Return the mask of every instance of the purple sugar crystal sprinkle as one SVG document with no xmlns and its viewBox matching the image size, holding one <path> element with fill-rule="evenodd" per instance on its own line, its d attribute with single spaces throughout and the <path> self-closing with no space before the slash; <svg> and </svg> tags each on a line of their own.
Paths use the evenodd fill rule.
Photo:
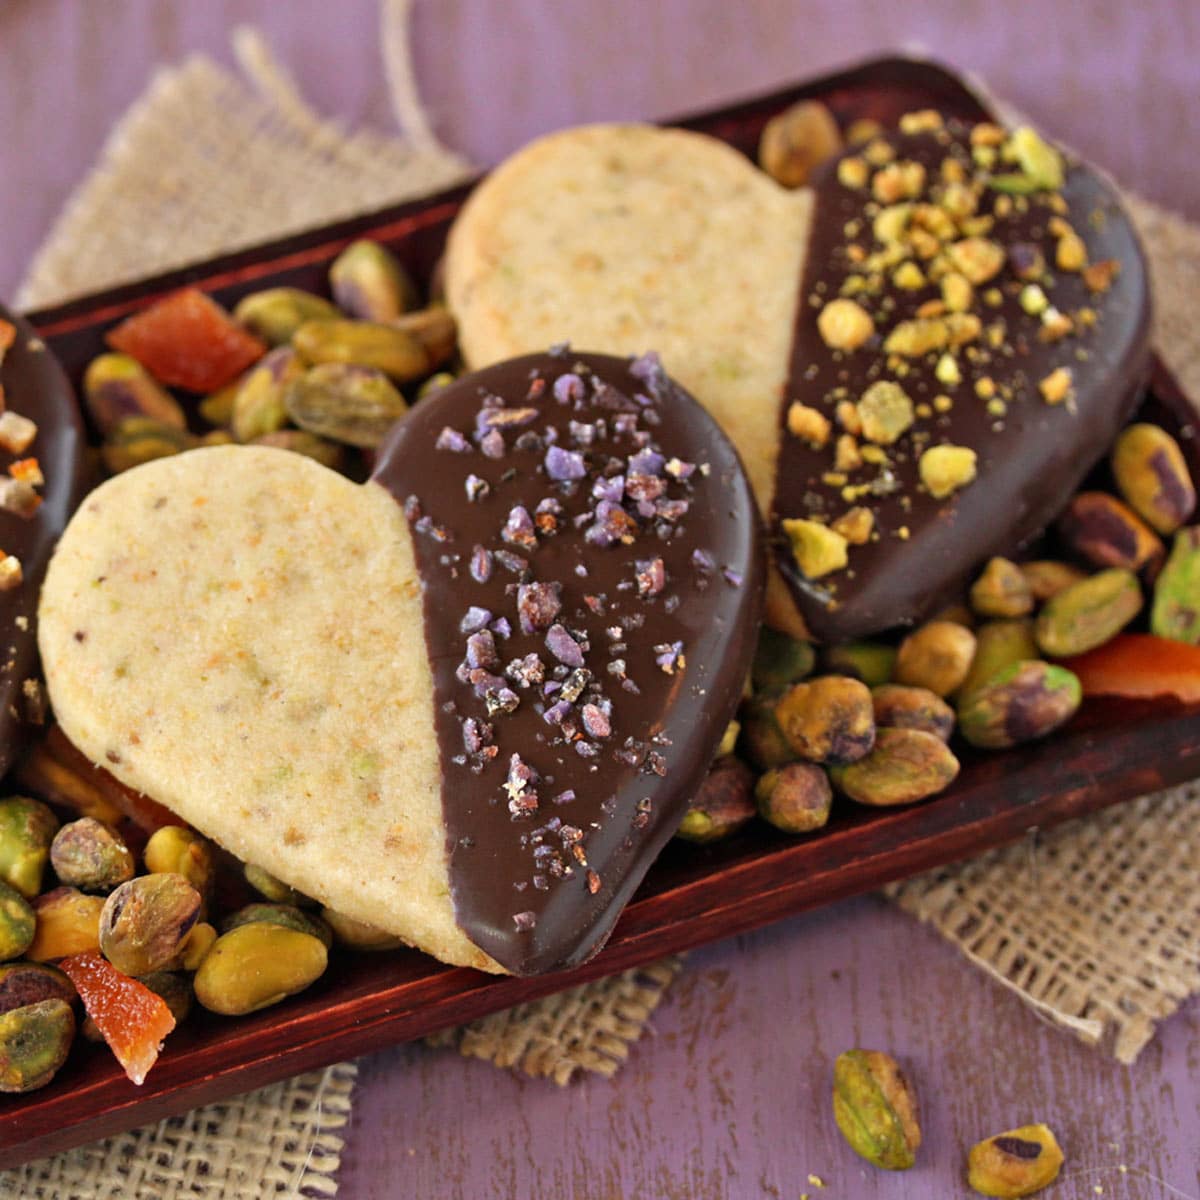
<svg viewBox="0 0 1200 1200">
<path fill-rule="evenodd" d="M 470 606 L 460 623 L 460 633 L 471 634 L 485 628 L 492 619 L 492 613 L 487 609 L 477 606 Z"/>
<path fill-rule="evenodd" d="M 471 453 L 472 447 L 466 438 L 458 431 L 447 426 L 442 429 L 435 443 L 435 449 L 457 453 Z"/>
<path fill-rule="evenodd" d="M 618 504 L 602 500 L 597 505 L 595 512 L 595 522 L 585 531 L 585 540 L 590 544 L 603 547 L 613 545 L 619 541 L 632 540 L 636 532 L 636 524 L 633 518 Z"/>
<path fill-rule="evenodd" d="M 566 789 L 553 797 L 552 802 L 555 804 L 561 805 L 573 802 L 577 796 L 573 789 Z"/>
<path fill-rule="evenodd" d="M 510 544 L 517 545 L 527 549 L 534 549 L 538 545 L 533 521 L 527 509 L 521 505 L 516 505 L 511 510 L 502 531 L 502 538 Z"/>
<path fill-rule="evenodd" d="M 567 450 L 554 444 L 547 450 L 544 461 L 546 473 L 550 479 L 557 481 L 579 480 L 585 477 L 587 470 L 582 454 L 577 451 Z"/>
<path fill-rule="evenodd" d="M 585 731 L 593 738 L 608 738 L 611 734 L 611 723 L 607 714 L 598 706 L 594 704 L 586 704 L 582 706 L 581 715 Z"/>
<path fill-rule="evenodd" d="M 673 675 L 677 669 L 681 668 L 684 662 L 683 647 L 683 641 L 654 645 L 655 662 L 666 674 Z"/>
<path fill-rule="evenodd" d="M 680 480 L 687 480 L 697 469 L 695 464 L 673 457 L 665 463 L 665 471 L 673 477 Z"/>
<path fill-rule="evenodd" d="M 570 352 L 570 341 L 561 341 L 552 344 L 547 351 L 548 355 L 553 358 L 558 358 L 567 357 Z"/>
<path fill-rule="evenodd" d="M 529 561 L 524 557 L 506 549 L 500 549 L 495 552 L 494 557 L 505 569 L 516 575 L 521 575 L 529 568 Z"/>
<path fill-rule="evenodd" d="M 492 557 L 491 552 L 481 545 L 476 544 L 473 548 L 470 561 L 470 574 L 477 583 L 485 583 L 490 579 L 492 572 Z"/>
<path fill-rule="evenodd" d="M 512 631 L 511 625 L 506 617 L 500 616 L 491 621 L 489 628 L 496 636 L 507 639 L 511 637 Z"/>
<path fill-rule="evenodd" d="M 522 632 L 528 634 L 548 629 L 561 609 L 562 605 L 560 597 L 561 585 L 557 583 L 533 582 L 519 585 L 517 597 L 517 609 Z"/>
<path fill-rule="evenodd" d="M 500 459 L 504 457 L 506 448 L 503 436 L 498 429 L 489 429 L 479 440 L 479 446 L 484 456 L 493 459 Z"/>
<path fill-rule="evenodd" d="M 558 701 L 544 711 L 543 718 L 546 723 L 553 725 L 560 725 L 562 722 L 571 711 L 571 705 L 565 701 Z"/>
<path fill-rule="evenodd" d="M 662 558 L 656 558 L 651 560 L 638 560 L 636 564 L 636 578 L 639 595 L 646 596 L 656 595 L 664 589 L 666 581 L 666 570 Z"/>
<path fill-rule="evenodd" d="M 740 587 L 744 581 L 744 577 L 742 573 L 730 567 L 724 567 L 722 573 L 729 584 L 734 587 Z"/>
<path fill-rule="evenodd" d="M 646 449 L 628 457 L 629 474 L 657 476 L 662 474 L 666 461 L 663 455 L 654 450 Z"/>
<path fill-rule="evenodd" d="M 629 369 L 632 376 L 645 384 L 654 397 L 659 398 L 667 385 L 667 376 L 657 352 L 649 351 L 631 361 Z"/>
<path fill-rule="evenodd" d="M 467 641 L 467 662 L 470 667 L 493 667 L 497 662 L 497 657 L 495 643 L 493 634 L 486 629 L 471 635 Z"/>
<path fill-rule="evenodd" d="M 554 657 L 567 666 L 580 667 L 584 666 L 584 656 L 579 644 L 562 624 L 554 624 L 547 633 L 545 640 L 546 647 Z"/>
<path fill-rule="evenodd" d="M 710 553 L 702 549 L 695 549 L 692 555 L 692 564 L 699 574 L 708 575 L 716 571 L 716 564 L 715 560 Z"/>
<path fill-rule="evenodd" d="M 536 915 L 531 911 L 524 911 L 513 914 L 513 921 L 516 931 L 521 932 L 532 930 L 536 924 Z"/>
<path fill-rule="evenodd" d="M 555 398 L 560 404 L 570 404 L 579 402 L 584 398 L 585 390 L 583 381 L 577 373 L 564 373 L 555 382 L 553 390 Z"/>
<path fill-rule="evenodd" d="M 465 482 L 465 488 L 468 500 L 473 502 L 486 497 L 490 491 L 490 483 L 472 473 L 467 476 Z"/>
<path fill-rule="evenodd" d="M 618 504 L 623 500 L 625 489 L 625 475 L 618 474 L 610 477 L 595 479 L 592 488 L 592 494 L 596 499 Z"/>
</svg>

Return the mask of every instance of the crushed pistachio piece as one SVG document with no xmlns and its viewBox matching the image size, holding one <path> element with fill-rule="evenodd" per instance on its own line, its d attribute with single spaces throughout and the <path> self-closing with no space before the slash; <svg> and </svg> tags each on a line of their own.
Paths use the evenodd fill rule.
<svg viewBox="0 0 1200 1200">
<path fill-rule="evenodd" d="M 954 403 L 952 398 L 944 394 L 939 394 L 934 397 L 932 404 L 935 411 L 939 413 L 948 413 L 953 407 Z"/>
<path fill-rule="evenodd" d="M 1071 369 L 1067 367 L 1058 367 L 1042 379 L 1038 385 L 1040 393 L 1047 404 L 1056 405 L 1063 403 L 1071 397 L 1073 389 L 1073 379 Z"/>
<path fill-rule="evenodd" d="M 910 358 L 920 357 L 932 351 L 942 349 L 949 343 L 950 336 L 946 321 L 941 318 L 918 318 L 899 322 L 888 335 L 884 343 L 884 352 Z"/>
<path fill-rule="evenodd" d="M 823 340 L 831 349 L 852 351 L 862 345 L 874 334 L 874 323 L 869 313 L 853 300 L 837 298 L 824 305 L 817 319 L 818 330 Z"/>
<path fill-rule="evenodd" d="M 891 445 L 912 426 L 914 419 L 913 403 L 906 392 L 895 382 L 882 380 L 871 385 L 863 394 L 858 403 L 858 411 L 862 426 L 863 436 L 870 441 L 880 445 Z"/>
<path fill-rule="evenodd" d="M 935 376 L 938 382 L 947 387 L 957 386 L 961 382 L 962 376 L 957 360 L 953 355 L 947 352 L 941 355 L 935 367 Z"/>
<path fill-rule="evenodd" d="M 1037 316 L 1044 312 L 1049 306 L 1049 300 L 1042 288 L 1037 283 L 1031 283 L 1023 287 L 1019 295 L 1019 303 L 1023 311 L 1033 316 Z"/>
<path fill-rule="evenodd" d="M 1106 259 L 1091 264 L 1083 269 L 1082 277 L 1085 284 L 1093 293 L 1103 293 L 1109 289 L 1119 272 L 1120 264 L 1117 259 Z"/>
<path fill-rule="evenodd" d="M 892 162 L 878 170 L 872 181 L 872 193 L 875 199 L 884 204 L 892 204 L 905 199 L 913 199 L 919 196 L 924 189 L 926 173 L 924 166 L 917 162 L 908 160 Z"/>
<path fill-rule="evenodd" d="M 1003 128 L 993 123 L 983 122 L 972 127 L 969 137 L 971 146 L 999 147 L 1006 139 L 1006 134 Z"/>
<path fill-rule="evenodd" d="M 789 540 L 792 555 L 797 567 L 807 578 L 816 579 L 845 568 L 848 562 L 847 539 L 839 533 L 812 520 L 797 518 L 782 520 L 782 530 Z"/>
<path fill-rule="evenodd" d="M 1064 181 L 1064 166 L 1061 154 L 1052 146 L 1043 140 L 1035 130 L 1027 125 L 1016 129 L 1008 141 L 1007 148 L 1025 176 L 1031 180 L 1038 190 L 1056 191 L 1062 188 Z"/>
<path fill-rule="evenodd" d="M 918 466 L 921 482 L 935 499 L 943 499 L 971 483 L 975 479 L 977 458 L 975 451 L 967 447 L 946 444 L 929 448 L 921 455 Z"/>
<path fill-rule="evenodd" d="M 942 300 L 947 310 L 956 313 L 966 313 L 971 307 L 974 295 L 974 289 L 969 280 L 962 274 L 956 271 L 952 271 L 943 276 L 941 283 L 941 290 Z"/>
<path fill-rule="evenodd" d="M 864 462 L 874 465 L 882 465 L 888 462 L 887 454 L 881 446 L 869 443 L 860 447 L 860 453 Z"/>
<path fill-rule="evenodd" d="M 856 438 L 849 434 L 840 434 L 837 440 L 835 448 L 835 469 L 840 472 L 850 472 L 862 467 L 863 459 Z"/>
<path fill-rule="evenodd" d="M 1003 267 L 1005 259 L 1004 249 L 996 242 L 981 236 L 968 236 L 950 245 L 948 249 L 950 260 L 957 270 L 974 285 L 986 283 L 997 275 Z"/>
<path fill-rule="evenodd" d="M 828 443 L 831 432 L 831 423 L 827 417 L 818 410 L 798 402 L 794 402 L 788 407 L 787 418 L 788 432 L 806 442 L 814 448 L 819 449 Z"/>
<path fill-rule="evenodd" d="M 0 447 L 14 454 L 22 453 L 29 448 L 37 434 L 37 426 L 35 422 L 10 410 L 0 413 Z"/>
<path fill-rule="evenodd" d="M 1055 342 L 1067 336 L 1073 331 L 1074 325 L 1070 316 L 1061 312 L 1051 304 L 1041 314 L 1042 327 L 1039 331 L 1039 340 L 1047 342 Z"/>
<path fill-rule="evenodd" d="M 899 266 L 892 276 L 894 285 L 903 290 L 918 290 L 926 285 L 926 277 L 918 265 L 909 259 Z"/>
<path fill-rule="evenodd" d="M 1056 265 L 1060 270 L 1071 272 L 1080 272 L 1087 266 L 1087 253 L 1085 244 L 1080 236 L 1072 230 L 1058 239 L 1055 257 Z"/>
<path fill-rule="evenodd" d="M 873 166 L 880 167 L 892 161 L 895 157 L 895 151 L 888 141 L 881 137 L 876 137 L 867 144 L 863 153 L 868 163 Z"/>
<path fill-rule="evenodd" d="M 846 140 L 849 145 L 854 146 L 862 145 L 878 137 L 883 133 L 883 129 L 879 122 L 870 118 L 858 118 L 850 125 L 846 132 Z"/>
<path fill-rule="evenodd" d="M 990 399 L 996 395 L 996 386 L 994 380 L 989 376 L 983 376 L 976 380 L 974 387 L 975 394 L 980 398 L 986 400 Z"/>
<path fill-rule="evenodd" d="M 835 413 L 838 423 L 846 433 L 856 437 L 862 432 L 862 426 L 857 407 L 853 401 L 843 399 L 836 404 Z"/>
<path fill-rule="evenodd" d="M 852 545 L 862 545 L 868 541 L 874 528 L 875 519 L 870 509 L 856 505 L 834 521 L 831 527 L 833 531 L 841 535 Z"/>
<path fill-rule="evenodd" d="M 867 163 L 862 157 L 855 155 L 843 159 L 838 163 L 837 174 L 838 181 L 844 186 L 856 190 L 865 187 L 869 178 L 869 169 Z"/>
<path fill-rule="evenodd" d="M 943 128 L 943 118 L 938 110 L 929 108 L 907 112 L 900 117 L 899 126 L 901 134 L 912 135 L 929 132 L 935 132 Z"/>
<path fill-rule="evenodd" d="M 9 554 L 4 554 L 0 559 L 0 591 L 9 591 L 19 587 L 23 580 L 23 573 L 20 560 L 16 556 Z"/>
</svg>

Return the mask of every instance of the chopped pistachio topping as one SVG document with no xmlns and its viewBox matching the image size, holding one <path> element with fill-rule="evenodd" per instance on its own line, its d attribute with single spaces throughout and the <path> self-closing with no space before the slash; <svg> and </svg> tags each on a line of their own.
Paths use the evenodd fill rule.
<svg viewBox="0 0 1200 1200">
<path fill-rule="evenodd" d="M 826 345 L 835 350 L 855 350 L 874 334 L 874 323 L 869 313 L 853 300 L 838 298 L 826 304 L 819 315 L 817 322 L 819 332 Z"/>
<path fill-rule="evenodd" d="M 807 578 L 816 579 L 846 567 L 848 561 L 847 550 L 847 539 L 835 531 L 812 520 L 797 518 L 782 520 L 782 528 L 790 543 L 793 557 L 798 568 Z"/>
<path fill-rule="evenodd" d="M 842 536 L 849 544 L 862 545 L 868 541 L 874 528 L 875 520 L 874 515 L 870 509 L 856 505 L 834 521 L 831 527 L 834 532 Z"/>
<path fill-rule="evenodd" d="M 922 483 L 935 499 L 943 499 L 972 482 L 976 476 L 977 452 L 967 447 L 946 444 L 929 448 L 921 456 L 919 462 L 919 472 Z"/>
<path fill-rule="evenodd" d="M 789 407 L 787 415 L 787 428 L 790 433 L 818 449 L 826 445 L 831 433 L 831 422 L 817 409 L 794 401 Z"/>
<path fill-rule="evenodd" d="M 899 439 L 914 423 L 914 411 L 911 399 L 899 385 L 891 381 L 878 381 L 870 386 L 863 394 L 858 403 L 858 411 L 862 426 L 863 436 L 870 441 L 880 445 L 890 445 Z"/>
<path fill-rule="evenodd" d="M 1047 404 L 1058 405 L 1069 399 L 1072 395 L 1073 385 L 1072 373 L 1069 367 L 1058 367 L 1040 381 L 1038 386 L 1042 396 Z"/>
</svg>

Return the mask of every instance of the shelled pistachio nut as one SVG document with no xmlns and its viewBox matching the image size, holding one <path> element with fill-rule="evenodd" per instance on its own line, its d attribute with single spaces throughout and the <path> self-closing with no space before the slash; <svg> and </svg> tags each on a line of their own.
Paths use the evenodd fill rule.
<svg viewBox="0 0 1200 1200">
<path fill-rule="evenodd" d="M 233 310 L 234 318 L 246 328 L 272 347 L 288 343 L 298 327 L 307 321 L 337 319 L 342 315 L 334 304 L 315 294 L 298 288 L 280 286 L 249 294 L 241 299 Z"/>
<path fill-rule="evenodd" d="M 32 962 L 44 962 L 56 960 L 75 954 L 99 949 L 99 923 L 105 900 L 100 896 L 86 895 L 73 888 L 60 887 L 37 897 L 33 904 L 37 921 L 34 940 L 25 955 Z"/>
<path fill-rule="evenodd" d="M 783 688 L 804 678 L 812 672 L 816 658 L 813 645 L 764 626 L 760 632 L 751 672 L 752 685 L 757 690 Z"/>
<path fill-rule="evenodd" d="M 959 709 L 959 731 L 969 743 L 980 748 L 995 749 L 1014 746 L 1044 737 L 1073 716 L 1081 703 L 1082 691 L 1078 678 L 1065 668 L 1036 660 L 1016 662 L 1000 671 L 966 697 Z"/>
<path fill-rule="evenodd" d="M 324 973 L 327 963 L 327 950 L 320 938 L 272 922 L 256 921 L 235 928 L 219 937 L 197 970 L 193 983 L 196 999 L 208 1010 L 226 1015 L 238 1015 L 255 1011 L 277 1003 L 309 986 Z"/>
<path fill-rule="evenodd" d="M 416 307 L 419 302 L 417 289 L 397 258 L 380 243 L 366 238 L 351 243 L 334 261 L 329 272 L 331 290 L 339 308 L 350 317 L 379 322 L 389 321 Z"/>
<path fill-rule="evenodd" d="M 735 757 L 720 758 L 713 764 L 681 821 L 676 835 L 683 840 L 699 843 L 715 842 L 731 835 L 753 818 L 755 811 L 753 798 L 754 778 L 750 768 Z"/>
<path fill-rule="evenodd" d="M 770 120 L 764 128 L 758 147 L 758 161 L 763 170 L 784 187 L 795 188 L 802 186 L 817 166 L 839 153 L 842 147 L 842 138 L 836 121 L 829 108 L 820 102 L 808 100 L 796 103 Z"/>
<path fill-rule="evenodd" d="M 821 828 L 828 822 L 832 800 L 832 791 L 826 771 L 816 764 L 805 762 L 793 762 L 768 772 L 760 777 L 755 788 L 755 797 L 759 814 L 774 827 L 788 833 L 805 833 Z"/>
<path fill-rule="evenodd" d="M 1124 628 L 1140 611 L 1143 601 L 1138 579 L 1131 571 L 1121 568 L 1108 568 L 1060 592 L 1043 607 L 1035 623 L 1035 637 L 1042 652 L 1054 657 L 1064 657 L 1083 653 L 1108 641 Z"/>
<path fill-rule="evenodd" d="M 837 789 L 856 802 L 870 806 L 885 807 L 914 803 L 941 792 L 953 782 L 959 771 L 958 759 L 938 736 L 917 729 L 881 728 L 877 730 L 874 748 L 866 757 L 847 765 L 831 767 L 829 776 Z"/>
<path fill-rule="evenodd" d="M 1034 601 L 1028 582 L 1018 566 L 1009 560 L 1001 557 L 992 557 L 970 589 L 969 598 L 972 609 L 981 616 L 995 618 L 1024 616 L 1033 610 Z"/>
<path fill-rule="evenodd" d="M 976 631 L 976 647 L 967 676 L 955 693 L 956 706 L 961 708 L 973 693 L 1004 669 L 1019 661 L 1037 659 L 1039 652 L 1034 636 L 1034 620 L 1026 618 L 984 622 Z"/>
<path fill-rule="evenodd" d="M 1200 525 L 1182 529 L 1176 534 L 1170 556 L 1155 581 L 1150 619 L 1151 632 L 1159 636 L 1200 646 Z"/>
<path fill-rule="evenodd" d="M 174 971 L 158 970 L 138 977 L 138 981 L 165 1001 L 178 1026 L 186 1019 L 192 1008 L 193 994 L 190 984 L 186 977 Z"/>
<path fill-rule="evenodd" d="M 292 905 L 297 907 L 311 905 L 311 901 L 301 893 L 264 869 L 253 864 L 244 864 L 243 872 L 247 883 L 269 901 L 276 903 Z"/>
<path fill-rule="evenodd" d="M 979 1194 L 1004 1200 L 1014 1200 L 1031 1195 L 1049 1185 L 1058 1175 L 1065 1159 L 1052 1131 L 1044 1123 L 1025 1126 L 985 1139 L 971 1149 L 968 1160 L 968 1183 Z"/>
<path fill-rule="evenodd" d="M 390 325 L 363 321 L 333 320 L 304 323 L 294 334 L 292 344 L 306 362 L 314 365 L 337 364 L 374 368 L 401 384 L 417 380 L 429 372 L 434 364 L 423 342 L 411 332 Z"/>
<path fill-rule="evenodd" d="M 858 1155 L 874 1165 L 889 1170 L 904 1170 L 912 1167 L 921 1142 L 921 1132 L 915 1091 L 894 1058 L 882 1051 L 855 1049 L 839 1054 L 834 1067 L 833 1107 L 836 1123 L 849 1145 Z"/>
<path fill-rule="evenodd" d="M 403 397 L 382 372 L 369 366 L 327 363 L 311 368 L 290 386 L 285 395 L 287 411 L 293 422 L 307 432 L 339 442 L 366 448 L 377 446 L 394 423 L 407 412 L 408 406 Z"/>
<path fill-rule="evenodd" d="M 317 937 L 329 950 L 332 946 L 333 938 L 332 928 L 319 915 L 301 909 L 293 905 L 269 902 L 255 902 L 245 906 L 226 917 L 222 923 L 223 932 L 257 921 L 267 921 Z"/>
<path fill-rule="evenodd" d="M 232 432 L 236 440 L 244 444 L 264 435 L 278 431 L 288 423 L 288 412 L 284 402 L 285 391 L 304 373 L 304 367 L 295 351 L 288 345 L 274 348 L 246 374 L 235 396 L 231 421 Z"/>
<path fill-rule="evenodd" d="M 198 439 L 186 431 L 152 418 L 138 417 L 128 417 L 120 419 L 110 432 L 101 448 L 101 458 L 107 470 L 114 475 L 147 462 L 181 453 L 198 445 Z"/>
<path fill-rule="evenodd" d="M 59 823 L 49 808 L 38 800 L 21 795 L 0 799 L 0 881 L 7 883 L 28 900 L 34 898 L 41 889 L 43 872 L 49 857 L 50 848 Z"/>
<path fill-rule="evenodd" d="M 34 911 L 28 900 L 7 884 L 0 882 L 0 962 L 6 962 L 18 958 L 27 951 L 34 938 L 36 923 Z"/>
<path fill-rule="evenodd" d="M 873 688 L 890 682 L 894 671 L 897 652 L 896 647 L 880 642 L 859 641 L 825 647 L 821 653 L 821 667 L 829 673 L 850 676 Z"/>
<path fill-rule="evenodd" d="M 874 743 L 875 727 L 870 691 L 861 681 L 832 674 L 794 685 L 781 698 L 775 708 L 775 717 L 783 734 L 795 756 L 814 762 L 829 763 L 850 763 L 869 753 Z"/>
<path fill-rule="evenodd" d="M 353 949 L 363 951 L 381 951 L 399 948 L 405 944 L 403 940 L 372 925 L 333 911 L 327 908 L 321 908 L 321 916 L 332 928 L 337 942 Z"/>
<path fill-rule="evenodd" d="M 189 932 L 197 920 L 201 900 L 199 892 L 181 875 L 173 872 L 140 876 L 122 885 L 108 897 L 101 916 L 99 935 L 100 949 L 112 965 L 127 975 L 140 976 L 165 968 L 178 956 Z"/>
<path fill-rule="evenodd" d="M 1073 584 L 1086 578 L 1086 573 L 1074 565 L 1053 560 L 1037 560 L 1020 564 L 1020 569 L 1025 578 L 1035 602 L 1040 604 L 1050 599 Z"/>
<path fill-rule="evenodd" d="M 179 430 L 186 429 L 186 417 L 181 406 L 132 356 L 118 353 L 103 353 L 91 361 L 84 375 L 84 401 L 90 417 L 102 436 L 109 435 L 124 418 L 142 417 Z"/>
<path fill-rule="evenodd" d="M 48 999 L 59 999 L 72 1004 L 76 997 L 75 987 L 64 973 L 57 968 L 46 964 L 19 961 L 0 964 L 0 1014 Z"/>
<path fill-rule="evenodd" d="M 1135 571 L 1160 559 L 1164 551 L 1162 540 L 1133 510 L 1116 498 L 1100 491 L 1087 491 L 1076 494 L 1058 521 L 1056 531 L 1073 554 L 1097 567 L 1121 567 Z"/>
<path fill-rule="evenodd" d="M 926 688 L 943 698 L 955 691 L 965 679 L 974 655 L 976 639 L 972 631 L 953 621 L 935 620 L 922 625 L 906 636 L 899 647 L 894 675 L 894 682 Z"/>
<path fill-rule="evenodd" d="M 49 1083 L 68 1056 L 75 1035 L 75 1019 L 71 1005 L 60 999 L 47 999 L 15 1009 L 0 1015 L 0 1092 L 17 1094 L 32 1091 Z"/>
<path fill-rule="evenodd" d="M 254 438 L 251 444 L 271 446 L 300 454 L 311 459 L 332 470 L 339 471 L 343 469 L 346 459 L 346 447 L 301 429 L 281 429 Z"/>
<path fill-rule="evenodd" d="M 143 861 L 147 871 L 153 874 L 179 874 L 203 897 L 209 894 L 213 883 L 215 867 L 212 844 L 200 834 L 185 826 L 167 825 L 159 828 L 149 838 L 143 852 Z"/>
<path fill-rule="evenodd" d="M 1189 520 L 1196 507 L 1196 489 L 1179 445 L 1169 433 L 1154 424 L 1136 423 L 1125 429 L 1117 438 L 1111 456 L 1113 474 L 1124 500 L 1159 534 L 1171 534 Z"/>
<path fill-rule="evenodd" d="M 783 733 L 775 714 L 778 696 L 762 693 L 753 696 L 744 703 L 741 712 L 741 732 L 739 744 L 741 751 L 752 765 L 760 770 L 768 770 L 794 760 L 796 756 Z"/>
<path fill-rule="evenodd" d="M 411 335 L 423 346 L 428 357 L 427 371 L 431 371 L 449 361 L 454 353 L 457 343 L 457 324 L 449 309 L 443 306 L 436 305 L 407 313 L 388 323 L 391 327 Z"/>
<path fill-rule="evenodd" d="M 234 404 L 244 376 L 242 376 L 205 397 L 198 404 L 198 411 L 203 420 L 212 426 L 227 427 L 232 423 Z"/>
<path fill-rule="evenodd" d="M 947 743 L 953 732 L 956 718 L 953 709 L 941 698 L 927 689 L 907 685 L 885 684 L 872 689 L 872 703 L 877 727 L 916 729 L 929 733 Z"/>
<path fill-rule="evenodd" d="M 86 817 L 62 825 L 51 844 L 50 861 L 61 884 L 87 891 L 106 892 L 132 878 L 135 872 L 134 856 L 120 835 L 108 825 L 92 818 Z"/>
</svg>

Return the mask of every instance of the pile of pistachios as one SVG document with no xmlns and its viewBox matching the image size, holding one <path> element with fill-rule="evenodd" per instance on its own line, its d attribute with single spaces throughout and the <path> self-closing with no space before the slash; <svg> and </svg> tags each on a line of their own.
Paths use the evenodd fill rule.
<svg viewBox="0 0 1200 1200">
<path fill-rule="evenodd" d="M 826 824 L 835 792 L 863 805 L 888 806 L 921 801 L 947 788 L 960 771 L 951 737 L 983 750 L 1008 748 L 1044 737 L 1072 718 L 1084 693 L 1071 660 L 1106 645 L 1143 613 L 1149 596 L 1148 630 L 1159 638 L 1200 645 L 1200 526 L 1184 526 L 1196 509 L 1195 485 L 1176 439 L 1155 424 L 1137 423 L 1121 432 L 1108 463 L 1118 496 L 1097 490 L 1079 492 L 1052 533 L 1065 558 L 1015 562 L 997 556 L 987 563 L 964 599 L 894 643 L 882 640 L 821 647 L 764 628 L 739 719 L 729 730 L 716 764 L 680 827 L 679 837 L 704 843 L 727 836 L 757 815 L 789 834 L 809 832 Z M 1169 554 L 1163 538 L 1175 538 Z"/>
<path fill-rule="evenodd" d="M 45 803 L 22 795 L 0 799 L 0 1092 L 26 1092 L 48 1084 L 67 1057 L 76 1032 L 75 988 L 55 963 L 71 955 L 98 951 L 120 973 L 137 980 L 166 1001 L 177 1025 L 185 1021 L 194 1000 L 211 1012 L 235 1016 L 265 1008 L 308 987 L 324 973 L 333 943 L 360 950 L 398 947 L 398 939 L 328 910 L 318 910 L 312 902 L 259 868 L 232 863 L 189 827 L 169 825 L 155 829 L 137 854 L 117 826 L 86 816 L 62 824 Z M 217 913 L 217 896 L 257 894 L 262 898 Z M 84 1039 L 102 1041 L 94 1020 L 86 1016 L 78 1027 Z M 220 873 L 231 868 L 243 877 L 218 887 Z"/>
<path fill-rule="evenodd" d="M 234 308 L 233 319 L 271 349 L 241 376 L 194 405 L 182 403 L 136 359 L 124 353 L 104 353 L 91 362 L 84 376 L 84 397 L 89 416 L 102 438 L 101 457 L 110 474 L 198 446 L 233 442 L 276 446 L 302 453 L 334 469 L 348 469 L 353 448 L 375 448 L 391 425 L 407 411 L 409 401 L 445 383 L 451 376 L 435 374 L 455 353 L 456 327 L 447 309 L 438 305 L 423 306 L 418 290 L 396 257 L 378 242 L 362 239 L 346 247 L 328 271 L 331 300 L 294 287 L 276 287 L 246 295 Z M 189 408 L 211 428 L 203 434 L 189 428 Z"/>
</svg>

